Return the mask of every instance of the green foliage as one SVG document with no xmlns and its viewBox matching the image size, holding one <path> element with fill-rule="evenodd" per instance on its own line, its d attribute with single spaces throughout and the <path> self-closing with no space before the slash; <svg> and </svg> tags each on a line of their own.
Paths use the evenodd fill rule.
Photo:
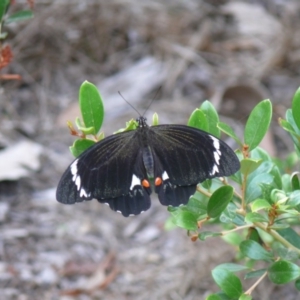
<svg viewBox="0 0 300 300">
<path fill-rule="evenodd" d="M 248 119 L 245 127 L 244 138 L 245 144 L 249 146 L 249 151 L 254 149 L 259 145 L 266 133 L 269 127 L 271 121 L 272 113 L 272 106 L 270 100 L 264 100 L 256 105 L 252 111 Z"/>
<path fill-rule="evenodd" d="M 226 261 L 212 270 L 212 277 L 220 289 L 220 292 L 209 295 L 207 300 L 252 300 L 251 293 L 262 280 L 269 280 L 275 284 L 284 284 L 295 280 L 295 288 L 300 290 L 300 269 L 298 264 L 300 253 L 300 236 L 296 227 L 300 222 L 300 186 L 299 173 L 293 171 L 299 162 L 300 146 L 300 89 L 298 89 L 293 99 L 292 108 L 286 111 L 286 120 L 281 119 L 279 123 L 291 136 L 296 151 L 288 155 L 286 159 L 273 158 L 259 146 L 269 127 L 272 115 L 272 106 L 270 100 L 264 100 L 255 106 L 247 121 L 243 138 L 238 137 L 230 126 L 219 121 L 219 117 L 214 107 L 209 101 L 205 101 L 200 107 L 194 111 L 188 121 L 188 125 L 209 132 L 219 138 L 221 131 L 235 140 L 239 148 L 236 152 L 241 162 L 241 169 L 229 178 L 210 179 L 198 185 L 196 192 L 190 199 L 187 205 L 178 207 L 169 207 L 170 217 L 166 223 L 165 228 L 170 229 L 177 227 L 187 230 L 192 241 L 204 241 L 208 238 L 221 238 L 226 242 L 234 246 L 237 252 L 236 257 L 240 263 L 230 263 Z M 69 124 L 72 134 L 79 136 L 79 140 L 75 141 L 70 151 L 76 156 L 102 138 L 103 134 L 98 134 L 103 121 L 104 111 L 101 98 L 95 86 L 85 81 L 80 90 L 80 105 L 83 121 L 76 120 L 79 133 Z M 118 131 L 134 130 L 137 125 L 136 121 L 132 120 L 126 123 L 126 127 Z M 248 284 L 247 280 L 252 278 L 258 280 L 246 290 L 242 287 Z M 219 229 L 207 230 L 206 226 L 211 223 L 219 225 Z M 158 116 L 156 113 L 153 117 L 153 124 L 158 125 Z"/>
<path fill-rule="evenodd" d="M 30 19 L 34 17 L 33 12 L 30 10 L 24 10 L 16 12 L 10 15 L 9 13 L 10 1 L 11 0 L 1 0 L 0 3 L 0 39 L 5 39 L 7 35 L 7 33 L 5 32 L 1 32 L 3 24 L 7 24 L 16 22 L 23 21 Z"/>
</svg>

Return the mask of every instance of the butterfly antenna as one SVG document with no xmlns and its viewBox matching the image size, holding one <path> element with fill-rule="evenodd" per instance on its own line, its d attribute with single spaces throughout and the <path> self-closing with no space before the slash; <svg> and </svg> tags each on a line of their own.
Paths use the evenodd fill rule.
<svg viewBox="0 0 300 300">
<path fill-rule="evenodd" d="M 154 101 L 161 90 L 162 86 L 160 86 L 156 92 L 153 98 L 143 114 L 143 116 L 144 116 L 152 104 L 153 102 Z"/>
<path fill-rule="evenodd" d="M 118 93 L 127 104 L 131 107 L 141 116 L 140 112 L 129 102 L 124 98 L 120 91 L 118 91 Z"/>
</svg>

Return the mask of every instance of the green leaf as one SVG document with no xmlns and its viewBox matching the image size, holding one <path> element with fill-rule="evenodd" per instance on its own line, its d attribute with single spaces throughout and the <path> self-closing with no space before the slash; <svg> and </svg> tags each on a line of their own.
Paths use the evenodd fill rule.
<svg viewBox="0 0 300 300">
<path fill-rule="evenodd" d="M 205 189 L 209 190 L 211 188 L 212 184 L 212 179 L 208 179 L 201 183 L 201 184 Z"/>
<path fill-rule="evenodd" d="M 238 300 L 252 300 L 253 299 L 251 295 L 248 295 L 244 294 L 240 296 Z"/>
<path fill-rule="evenodd" d="M 210 198 L 208 202 L 207 209 L 207 213 L 210 218 L 216 218 L 220 216 L 223 211 L 224 211 L 228 204 L 231 200 L 233 196 L 233 187 L 229 186 L 222 186 L 213 193 Z"/>
<path fill-rule="evenodd" d="M 275 242 L 272 244 L 272 248 L 276 255 L 280 257 L 281 259 L 291 261 L 297 261 L 299 256 L 297 252 L 288 248 L 287 248 L 279 242 Z"/>
<path fill-rule="evenodd" d="M 275 223 L 267 228 L 275 230 L 277 231 L 283 229 L 289 228 L 290 226 L 289 224 L 285 223 Z"/>
<path fill-rule="evenodd" d="M 256 148 L 252 150 L 251 154 L 251 158 L 254 159 L 266 161 L 272 161 L 271 157 L 270 156 L 267 151 L 266 151 L 263 149 L 259 147 L 256 147 Z"/>
<path fill-rule="evenodd" d="M 185 229 L 194 231 L 198 229 L 197 220 L 197 215 L 189 211 L 183 210 L 178 210 L 174 216 L 174 221 L 177 226 Z"/>
<path fill-rule="evenodd" d="M 297 233 L 296 231 L 291 228 L 286 228 L 288 229 L 283 229 L 278 231 L 278 233 L 294 246 L 299 249 L 300 249 L 300 237 Z"/>
<path fill-rule="evenodd" d="M 294 207 L 299 205 L 300 203 L 300 190 L 295 190 L 297 191 L 293 191 L 290 195 L 289 193 L 289 199 L 287 203 L 290 207 Z"/>
<path fill-rule="evenodd" d="M 82 123 L 79 117 L 77 117 L 75 121 L 75 123 L 78 129 L 79 130 L 81 131 L 86 135 L 94 134 L 95 130 L 94 127 L 90 127 L 86 128 Z"/>
<path fill-rule="evenodd" d="M 2 22 L 3 17 L 5 14 L 7 10 L 8 6 L 10 2 L 10 0 L 1 0 L 0 3 L 0 22 Z"/>
<path fill-rule="evenodd" d="M 186 209 L 191 212 L 198 216 L 206 214 L 207 207 L 207 203 L 204 202 L 206 201 L 200 201 L 194 197 L 192 196 L 189 200 L 187 204 L 186 205 Z"/>
<path fill-rule="evenodd" d="M 292 112 L 294 119 L 295 122 L 298 128 L 300 129 L 300 87 L 299 87 L 294 95 L 292 102 Z"/>
<path fill-rule="evenodd" d="M 295 287 L 299 292 L 300 290 L 300 279 L 296 279 L 295 283 Z"/>
<path fill-rule="evenodd" d="M 280 126 L 286 131 L 293 135 L 296 135 L 296 132 L 295 132 L 293 127 L 292 126 L 289 122 L 285 120 L 280 118 L 279 121 Z"/>
<path fill-rule="evenodd" d="M 260 197 L 261 197 L 262 193 L 262 191 L 260 185 L 263 184 L 271 184 L 273 181 L 273 176 L 270 176 L 272 175 L 265 173 L 263 173 L 256 176 L 251 180 L 247 183 L 245 196 L 247 204 Z"/>
<path fill-rule="evenodd" d="M 205 300 L 223 300 L 216 294 L 212 294 L 208 296 Z"/>
<path fill-rule="evenodd" d="M 138 126 L 138 124 L 136 120 L 132 119 L 130 121 L 126 122 L 126 127 L 124 128 L 122 128 L 118 130 L 115 132 L 114 133 L 114 134 L 127 131 L 135 130 Z"/>
<path fill-rule="evenodd" d="M 237 272 L 249 269 L 247 266 L 239 265 L 241 264 L 229 263 L 224 263 L 219 265 L 215 268 L 215 269 L 219 268 L 229 270 L 227 271 L 233 272 Z"/>
<path fill-rule="evenodd" d="M 195 109 L 192 113 L 188 121 L 188 126 L 190 126 L 207 132 L 208 130 L 208 122 L 204 112 L 199 109 Z"/>
<path fill-rule="evenodd" d="M 283 261 L 278 261 L 272 264 L 268 269 L 268 274 L 269 278 L 273 283 L 278 284 L 284 284 L 294 280 L 300 277 L 300 268 L 295 264 L 287 261 L 281 260 Z"/>
<path fill-rule="evenodd" d="M 271 121 L 272 113 L 272 105 L 270 100 L 263 100 L 255 106 L 250 115 L 246 123 L 244 135 L 244 139 L 245 143 L 249 146 L 249 151 L 255 148 L 259 145 L 266 133 L 269 127 Z"/>
<path fill-rule="evenodd" d="M 281 174 L 279 168 L 275 165 L 274 164 L 270 172 L 271 175 L 274 176 L 274 182 L 276 186 L 278 189 L 282 189 L 282 185 Z"/>
<path fill-rule="evenodd" d="M 255 200 L 251 205 L 251 208 L 252 212 L 256 212 L 262 209 L 267 209 L 271 208 L 271 206 L 269 202 L 264 199 L 259 199 Z"/>
<path fill-rule="evenodd" d="M 259 269 L 261 270 L 252 271 L 246 274 L 245 274 L 244 278 L 247 279 L 260 277 L 268 270 L 266 269 Z"/>
<path fill-rule="evenodd" d="M 299 136 L 300 132 L 300 130 L 295 121 L 294 116 L 293 118 L 293 113 L 292 109 L 287 109 L 286 113 L 286 117 L 287 121 L 292 127 L 295 133 L 296 133 L 295 135 L 293 134 L 291 135 L 294 141 L 295 143 L 295 141 L 294 137 L 297 136 L 295 137 Z"/>
<path fill-rule="evenodd" d="M 291 181 L 292 189 L 295 190 L 300 190 L 299 176 L 299 172 L 294 172 L 291 176 Z"/>
<path fill-rule="evenodd" d="M 208 101 L 204 101 L 200 107 L 200 109 L 204 114 L 208 122 L 208 129 L 207 131 L 213 135 L 219 138 L 220 136 L 220 131 L 217 127 L 217 123 L 219 122 L 219 117 L 217 112 L 213 105 Z"/>
<path fill-rule="evenodd" d="M 214 280 L 224 293 L 228 296 L 232 298 L 239 298 L 242 293 L 242 285 L 240 280 L 236 275 L 226 269 L 216 268 L 212 270 L 212 276 Z"/>
<path fill-rule="evenodd" d="M 282 178 L 282 187 L 283 191 L 287 193 L 287 192 L 291 192 L 293 191 L 291 183 L 291 175 L 289 174 L 283 174 L 281 180 Z"/>
<path fill-rule="evenodd" d="M 218 122 L 217 125 L 218 128 L 223 132 L 235 140 L 237 144 L 241 146 L 242 148 L 243 144 L 242 141 L 238 138 L 233 129 L 227 124 L 222 122 Z"/>
<path fill-rule="evenodd" d="M 270 261 L 272 260 L 273 256 L 270 252 L 266 251 L 261 245 L 256 242 L 252 240 L 246 240 L 240 243 L 240 250 L 243 255 L 250 258 L 254 260 L 263 260 Z"/>
<path fill-rule="evenodd" d="M 222 236 L 222 233 L 217 232 L 205 231 L 200 233 L 199 232 L 198 238 L 203 241 L 210 237 L 213 237 Z"/>
<path fill-rule="evenodd" d="M 243 240 L 242 236 L 240 235 L 236 232 L 231 232 L 229 233 L 224 236 L 223 235 L 223 240 L 224 240 L 228 243 L 234 246 L 239 246 L 240 244 Z"/>
<path fill-rule="evenodd" d="M 251 159 L 247 158 L 242 160 L 241 161 L 241 173 L 245 175 L 246 176 L 253 172 L 254 171 L 261 165 L 262 161 L 261 159 L 257 160 L 258 159 Z"/>
<path fill-rule="evenodd" d="M 268 221 L 267 217 L 258 213 L 254 212 L 250 213 L 247 213 L 245 217 L 245 221 L 249 223 L 262 222 L 268 222 Z"/>
<path fill-rule="evenodd" d="M 5 20 L 5 24 L 7 24 L 9 23 L 23 21 L 33 18 L 34 16 L 33 12 L 29 10 L 23 10 L 25 11 L 20 11 L 15 13 L 11 15 Z"/>
<path fill-rule="evenodd" d="M 157 113 L 155 113 L 153 114 L 153 118 L 152 122 L 153 126 L 155 126 L 159 125 L 159 118 Z"/>
<path fill-rule="evenodd" d="M 92 127 L 94 128 L 94 136 L 99 131 L 102 125 L 104 117 L 104 109 L 102 99 L 95 85 L 86 81 L 81 85 L 79 92 L 79 103 L 81 112 L 85 127 L 87 128 Z"/>
<path fill-rule="evenodd" d="M 77 157 L 87 149 L 94 145 L 96 142 L 92 140 L 88 139 L 77 139 L 79 140 L 75 140 L 73 144 L 70 148 L 70 151 L 74 157 Z"/>
</svg>

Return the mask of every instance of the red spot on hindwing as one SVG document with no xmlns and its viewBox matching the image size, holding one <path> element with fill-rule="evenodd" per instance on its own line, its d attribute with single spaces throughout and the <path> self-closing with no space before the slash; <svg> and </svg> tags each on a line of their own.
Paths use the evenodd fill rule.
<svg viewBox="0 0 300 300">
<path fill-rule="evenodd" d="M 145 188 L 149 188 L 150 186 L 150 184 L 148 180 L 144 179 L 143 181 L 142 179 L 142 186 Z"/>
<path fill-rule="evenodd" d="M 155 186 L 160 186 L 162 183 L 162 178 L 160 177 L 156 177 L 155 182 Z"/>
</svg>

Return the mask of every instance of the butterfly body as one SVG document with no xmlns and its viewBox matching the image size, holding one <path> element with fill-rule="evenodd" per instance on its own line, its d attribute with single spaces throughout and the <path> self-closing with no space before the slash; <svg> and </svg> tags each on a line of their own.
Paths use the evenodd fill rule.
<svg viewBox="0 0 300 300">
<path fill-rule="evenodd" d="M 187 203 L 190 196 L 194 194 L 197 184 L 209 178 L 228 176 L 236 172 L 241 167 L 235 154 L 227 144 L 206 132 L 185 125 L 160 125 L 149 127 L 146 123 L 145 118 L 141 117 L 137 120 L 139 125 L 137 129 L 112 135 L 102 140 L 81 154 L 66 170 L 59 183 L 57 191 L 57 201 L 67 204 L 71 204 L 95 198 L 102 203 L 106 203 L 114 210 L 120 212 L 125 216 L 138 214 L 150 208 L 150 195 L 153 189 L 158 195 L 159 201 L 164 205 L 178 206 Z M 153 178 L 153 187 L 151 188 L 150 178 Z"/>
</svg>

